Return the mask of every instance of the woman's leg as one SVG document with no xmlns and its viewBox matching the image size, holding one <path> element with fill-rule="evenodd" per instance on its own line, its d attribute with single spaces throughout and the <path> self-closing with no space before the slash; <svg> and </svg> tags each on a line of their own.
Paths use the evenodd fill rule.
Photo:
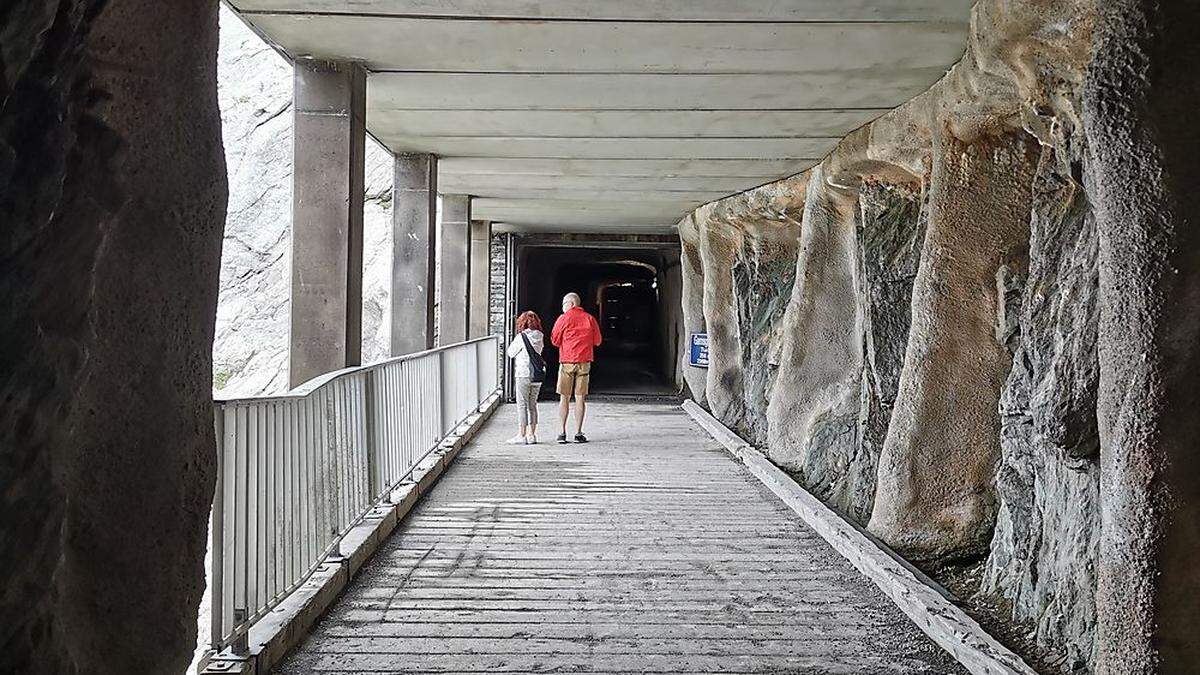
<svg viewBox="0 0 1200 675">
<path fill-rule="evenodd" d="M 531 437 L 536 437 L 536 432 L 538 420 L 538 412 L 537 408 L 538 396 L 541 384 L 530 382 L 528 385 L 527 399 L 528 413 L 528 435 Z"/>
<path fill-rule="evenodd" d="M 528 405 L 527 401 L 529 388 L 529 378 L 516 378 L 515 383 L 515 388 L 517 403 L 519 434 L 522 438 L 526 436 L 526 429 L 528 421 Z"/>
</svg>

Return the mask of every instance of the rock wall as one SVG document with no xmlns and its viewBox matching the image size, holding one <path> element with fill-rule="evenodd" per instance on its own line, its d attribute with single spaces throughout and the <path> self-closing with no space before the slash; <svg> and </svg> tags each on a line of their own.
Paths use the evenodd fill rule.
<svg viewBox="0 0 1200 675">
<path fill-rule="evenodd" d="M 293 75 L 291 65 L 245 25 L 235 14 L 222 5 L 220 15 L 220 46 L 218 56 L 218 90 L 229 177 L 229 199 L 222 258 L 214 360 L 213 392 L 223 398 L 281 393 L 287 389 L 290 282 L 290 230 L 292 211 Z M 366 161 L 364 215 L 363 363 L 372 363 L 388 356 L 390 338 L 391 192 L 394 166 L 390 153 L 368 137 Z"/>
<path fill-rule="evenodd" d="M 207 518 L 216 474 L 210 391 L 213 326 L 226 192 L 215 79 L 216 1 L 162 3 L 155 0 L 14 0 L 0 9 L 0 338 L 0 659 L 3 673 L 179 673 L 188 665 L 196 637 L 196 611 L 203 589 Z"/>
<path fill-rule="evenodd" d="M 1011 372 L 1003 388 L 999 404 L 1001 461 L 995 480 L 999 511 L 983 583 L 985 591 L 1010 599 L 1015 616 L 1033 625 L 1039 644 L 1062 647 L 1071 668 L 1085 665 L 1092 657 L 1095 614 L 1077 608 L 1094 606 L 1098 536 L 1099 445 L 1096 414 L 1098 371 L 1096 348 L 1098 307 L 1097 240 L 1093 212 L 1071 167 L 1079 167 L 1079 147 L 1044 148 L 1033 187 L 1029 269 L 1012 338 L 1017 343 Z"/>
<path fill-rule="evenodd" d="M 700 208 L 690 222 L 704 224 L 702 229 L 681 224 L 681 260 L 685 333 L 708 332 L 712 360 L 703 381 L 704 370 L 684 365 L 684 377 L 690 389 L 721 412 L 725 422 L 756 442 L 766 439 L 769 397 L 779 360 L 772 355 L 778 349 L 777 330 L 793 286 L 800 217 L 804 201 L 795 197 L 794 186 L 758 193 L 754 218 L 748 218 L 730 202 L 722 201 Z"/>
<path fill-rule="evenodd" d="M 1100 514 L 1097 415 L 1097 228 L 1084 174 L 1089 158 L 1079 114 L 1097 13 L 1085 0 L 1034 2 L 983 0 L 974 9 L 968 48 L 961 62 L 930 90 L 846 137 L 822 162 L 802 174 L 701 207 L 681 222 L 685 325 L 709 333 L 712 364 L 704 381 L 686 372 L 694 396 L 817 495 L 906 556 L 932 569 L 955 562 L 983 565 L 978 597 L 1003 607 L 1064 671 L 1087 670 L 1095 661 Z"/>
<path fill-rule="evenodd" d="M 1135 675 L 1193 673 L 1200 662 L 1200 602 L 1200 464 L 1195 460 L 1200 424 L 1200 236 L 1195 215 L 1200 212 L 1200 132 L 1193 112 L 1200 104 L 1200 39 L 1200 3 L 1109 0 L 1103 4 L 1084 100 L 1083 129 L 1088 142 L 1083 181 L 1095 213 L 1099 273 L 1097 349 L 1099 368 L 1098 407 L 1101 530 L 1097 586 L 1097 671 Z"/>
</svg>

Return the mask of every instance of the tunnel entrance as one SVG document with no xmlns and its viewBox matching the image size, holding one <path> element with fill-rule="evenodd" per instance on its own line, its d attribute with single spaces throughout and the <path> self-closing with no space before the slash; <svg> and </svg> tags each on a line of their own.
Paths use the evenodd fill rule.
<svg viewBox="0 0 1200 675">
<path fill-rule="evenodd" d="M 516 312 L 532 309 L 540 314 L 548 339 L 553 322 L 561 313 L 561 298 L 568 292 L 579 292 L 585 309 L 599 320 L 605 342 L 596 350 L 596 363 L 592 370 L 591 393 L 601 395 L 668 396 L 679 394 L 679 341 L 682 328 L 678 245 L 660 248 L 644 248 L 556 245 L 525 245 L 516 249 Z M 542 388 L 542 397 L 554 398 L 554 378 L 558 365 L 558 351 L 549 345 L 545 351 L 549 375 Z"/>
</svg>

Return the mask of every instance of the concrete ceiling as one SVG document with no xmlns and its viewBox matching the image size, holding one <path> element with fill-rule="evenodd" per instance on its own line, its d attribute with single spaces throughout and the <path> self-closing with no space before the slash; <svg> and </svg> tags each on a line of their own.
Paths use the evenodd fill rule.
<svg viewBox="0 0 1200 675">
<path fill-rule="evenodd" d="M 394 152 L 430 152 L 440 156 L 440 191 L 474 195 L 473 216 L 519 229 L 581 231 L 669 231 L 686 212 L 703 203 L 799 172 L 817 162 L 842 136 L 928 88 L 963 54 L 971 0 L 233 0 L 234 8 L 264 35 L 291 55 L 362 61 L 368 69 L 368 129 Z"/>
</svg>

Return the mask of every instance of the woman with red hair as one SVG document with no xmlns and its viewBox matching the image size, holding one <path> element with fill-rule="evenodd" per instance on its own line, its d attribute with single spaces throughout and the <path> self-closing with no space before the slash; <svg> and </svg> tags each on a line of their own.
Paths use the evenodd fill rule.
<svg viewBox="0 0 1200 675">
<path fill-rule="evenodd" d="M 537 410 L 537 401 L 545 371 L 545 362 L 541 356 L 544 346 L 544 337 L 542 331 L 542 324 L 538 315 L 532 311 L 525 311 L 516 318 L 516 334 L 507 349 L 507 356 L 513 359 L 513 365 L 518 413 L 518 435 L 508 440 L 508 444 L 533 444 L 537 442 L 536 432 L 538 419 Z"/>
</svg>

